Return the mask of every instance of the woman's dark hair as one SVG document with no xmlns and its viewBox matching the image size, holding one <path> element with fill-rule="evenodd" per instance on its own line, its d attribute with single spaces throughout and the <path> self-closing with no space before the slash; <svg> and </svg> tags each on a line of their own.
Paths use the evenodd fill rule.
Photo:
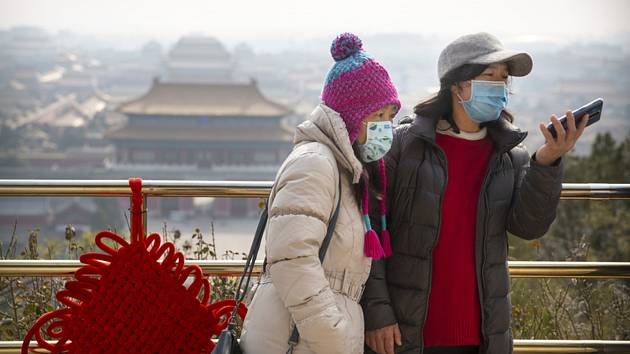
<svg viewBox="0 0 630 354">
<path fill-rule="evenodd" d="M 461 82 L 471 80 L 480 75 L 489 66 L 482 64 L 465 64 L 447 73 L 440 81 L 440 88 L 438 92 L 429 98 L 418 103 L 414 108 L 414 112 L 418 117 L 438 118 L 442 118 L 449 122 L 450 125 L 455 132 L 460 132 L 452 116 L 452 99 L 451 86 L 460 84 Z M 511 113 L 504 110 L 501 116 L 511 122 L 513 121 L 513 117 Z"/>
</svg>

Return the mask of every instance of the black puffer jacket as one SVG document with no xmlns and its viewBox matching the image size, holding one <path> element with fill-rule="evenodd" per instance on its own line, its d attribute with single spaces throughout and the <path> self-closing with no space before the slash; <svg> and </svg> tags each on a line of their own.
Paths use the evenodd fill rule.
<svg viewBox="0 0 630 354">
<path fill-rule="evenodd" d="M 436 119 L 417 117 L 395 129 L 393 146 L 386 158 L 388 180 L 389 222 L 394 254 L 385 260 L 374 262 L 362 299 L 367 330 L 377 329 L 396 323 L 401 327 L 403 346 L 395 348 L 397 353 L 422 353 L 423 341 L 422 335 L 431 283 L 432 250 L 435 246 L 441 222 L 441 203 L 447 182 L 447 170 L 444 152 L 435 142 Z M 489 163 L 479 199 L 476 232 L 476 266 L 481 313 L 483 342 L 480 354 L 512 354 L 513 339 L 510 327 L 511 311 L 507 257 L 507 231 L 525 239 L 534 239 L 544 235 L 553 221 L 561 190 L 562 167 L 560 160 L 552 166 L 542 166 L 530 157 L 521 143 L 527 135 L 502 118 L 488 126 L 488 133 L 494 142 L 494 150 Z"/>
</svg>

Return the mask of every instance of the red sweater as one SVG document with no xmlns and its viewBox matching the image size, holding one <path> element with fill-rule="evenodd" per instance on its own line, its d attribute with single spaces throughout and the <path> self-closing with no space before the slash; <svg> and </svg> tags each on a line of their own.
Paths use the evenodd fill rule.
<svg viewBox="0 0 630 354">
<path fill-rule="evenodd" d="M 451 346 L 480 345 L 482 341 L 481 334 L 481 318 L 475 262 L 475 245 L 477 210 L 480 192 L 493 146 L 492 140 L 487 136 L 480 140 L 468 140 L 438 133 L 436 137 L 437 144 L 444 150 L 448 164 L 448 181 L 443 199 L 440 231 L 438 241 L 433 251 L 431 290 L 428 305 L 428 311 L 423 334 L 425 347 L 438 346 Z"/>
</svg>

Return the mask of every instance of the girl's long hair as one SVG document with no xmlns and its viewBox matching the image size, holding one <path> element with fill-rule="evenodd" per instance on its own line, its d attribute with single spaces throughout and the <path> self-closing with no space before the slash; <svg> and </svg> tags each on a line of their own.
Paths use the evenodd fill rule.
<svg viewBox="0 0 630 354">
<path fill-rule="evenodd" d="M 380 198 L 380 194 L 386 191 L 380 191 L 380 179 L 378 175 L 378 161 L 366 163 L 361 160 L 358 148 L 358 143 L 355 141 L 352 146 L 356 157 L 361 161 L 363 166 L 362 175 L 359 181 L 354 187 L 355 196 L 358 205 L 362 208 L 363 194 L 365 184 L 368 184 L 369 196 L 370 200 L 374 200 Z"/>
</svg>

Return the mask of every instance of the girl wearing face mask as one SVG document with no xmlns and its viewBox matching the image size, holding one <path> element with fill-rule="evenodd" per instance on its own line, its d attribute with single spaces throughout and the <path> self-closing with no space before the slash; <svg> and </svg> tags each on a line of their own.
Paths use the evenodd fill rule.
<svg viewBox="0 0 630 354">
<path fill-rule="evenodd" d="M 266 233 L 266 266 L 246 317 L 241 337 L 241 346 L 246 353 L 265 354 L 286 353 L 289 347 L 288 341 L 295 325 L 299 331 L 299 341 L 291 348 L 295 354 L 317 353 L 322 354 L 363 353 L 364 327 L 362 310 L 358 303 L 373 259 L 379 259 L 391 250 L 385 225 L 379 234 L 374 231 L 367 215 L 369 194 L 383 191 L 383 186 L 374 186 L 365 169 L 366 164 L 375 164 L 381 175 L 379 181 L 385 181 L 383 157 L 392 144 L 392 120 L 400 106 L 397 92 L 385 69 L 363 51 L 360 38 L 347 33 L 336 38 L 331 47 L 331 54 L 336 62 L 328 74 L 321 98 L 323 102 L 316 107 L 309 119 L 298 126 L 294 138 L 295 147 L 279 170 L 269 200 L 269 217 Z M 340 197 L 340 209 L 333 235 L 324 260 L 320 262 L 318 254 L 337 203 Z M 384 216 L 385 200 L 378 203 Z"/>
<path fill-rule="evenodd" d="M 568 130 L 562 127 L 554 115 L 550 119 L 559 133 L 554 139 L 541 122 L 539 129 L 547 140 L 530 158 L 522 143 L 527 134 L 513 125 L 513 115 L 507 111 L 509 76 L 526 76 L 532 69 L 532 58 L 526 53 L 506 50 L 496 38 L 486 32 L 461 37 L 447 46 L 440 55 L 438 66 L 441 89 L 435 96 L 415 106 L 415 116 L 404 119 L 394 133 L 393 146 L 386 156 L 387 198 L 390 202 L 387 221 L 391 231 L 393 256 L 373 263 L 362 301 L 366 324 L 366 345 L 373 351 L 379 353 L 457 353 L 512 354 L 511 311 L 507 257 L 507 231 L 526 240 L 542 237 L 554 219 L 561 189 L 562 165 L 561 157 L 572 148 L 584 129 L 586 118 L 577 126 L 571 112 L 567 112 Z"/>
</svg>

